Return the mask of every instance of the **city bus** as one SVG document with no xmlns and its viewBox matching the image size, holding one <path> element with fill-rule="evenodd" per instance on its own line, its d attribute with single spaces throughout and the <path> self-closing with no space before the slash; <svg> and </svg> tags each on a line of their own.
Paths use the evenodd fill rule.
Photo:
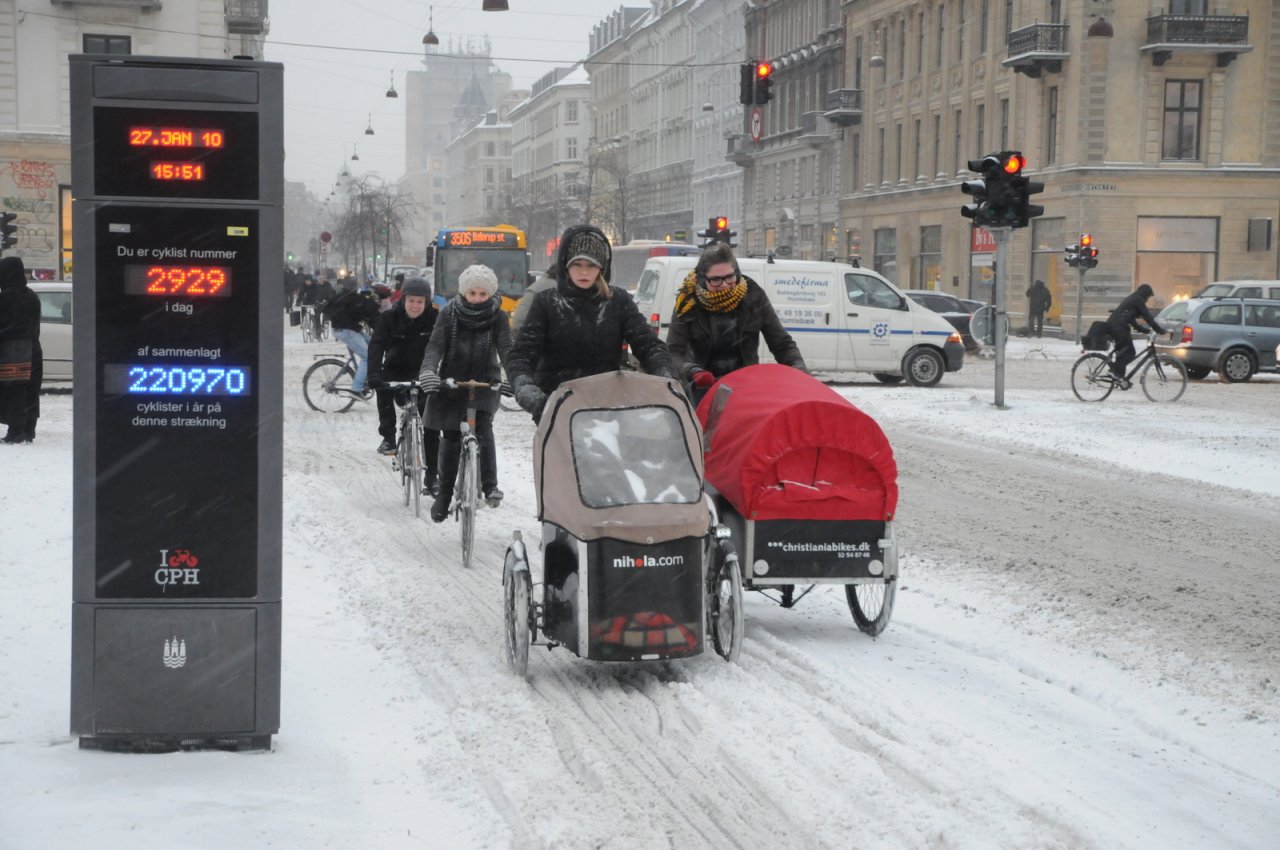
<svg viewBox="0 0 1280 850">
<path fill-rule="evenodd" d="M 498 288 L 504 311 L 513 311 L 529 284 L 529 258 L 525 233 L 513 226 L 500 224 L 495 226 L 444 228 L 440 229 L 432 245 L 428 247 L 428 265 L 432 268 L 435 302 L 441 306 L 457 292 L 457 280 L 463 269 L 474 264 L 481 264 L 493 269 L 498 279 Z"/>
</svg>

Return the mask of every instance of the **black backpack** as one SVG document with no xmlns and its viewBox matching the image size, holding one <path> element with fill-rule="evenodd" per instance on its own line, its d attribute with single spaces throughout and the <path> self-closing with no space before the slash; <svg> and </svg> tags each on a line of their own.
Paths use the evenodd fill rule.
<svg viewBox="0 0 1280 850">
<path fill-rule="evenodd" d="M 1108 347 L 1111 340 L 1106 322 L 1101 320 L 1093 322 L 1082 340 L 1082 348 L 1087 351 L 1105 351 Z"/>
</svg>

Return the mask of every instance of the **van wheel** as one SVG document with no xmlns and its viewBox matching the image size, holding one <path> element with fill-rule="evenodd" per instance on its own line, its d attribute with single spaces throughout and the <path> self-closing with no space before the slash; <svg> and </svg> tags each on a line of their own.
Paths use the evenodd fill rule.
<svg viewBox="0 0 1280 850">
<path fill-rule="evenodd" d="M 903 376 L 889 373 L 877 372 L 878 373 L 873 373 L 875 378 L 882 383 L 891 385 L 901 383 L 903 380 Z"/>
<path fill-rule="evenodd" d="M 1206 367 L 1191 366 L 1187 366 L 1186 370 L 1189 377 L 1194 380 L 1201 380 L 1207 377 L 1212 370 Z"/>
<path fill-rule="evenodd" d="M 939 383 L 945 370 L 944 363 L 942 357 L 937 351 L 927 348 L 921 348 L 911 351 L 903 360 L 903 373 L 910 384 L 921 387 L 932 387 Z"/>
<path fill-rule="evenodd" d="M 1253 375 L 1256 367 L 1252 356 L 1248 351 L 1242 348 L 1233 348 L 1224 353 L 1220 359 L 1218 371 L 1220 380 L 1224 382 L 1232 383 L 1249 381 Z"/>
</svg>

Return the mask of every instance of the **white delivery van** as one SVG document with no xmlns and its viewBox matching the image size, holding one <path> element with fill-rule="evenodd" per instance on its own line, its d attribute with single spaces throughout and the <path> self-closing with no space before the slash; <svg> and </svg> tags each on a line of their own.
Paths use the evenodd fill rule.
<svg viewBox="0 0 1280 850">
<path fill-rule="evenodd" d="M 824 372 L 867 372 L 886 384 L 906 380 L 916 386 L 936 386 L 945 372 L 957 371 L 963 366 L 964 346 L 954 327 L 938 314 L 915 303 L 876 272 L 840 263 L 739 257 L 739 270 L 763 287 L 783 325 L 797 343 L 809 369 Z M 640 278 L 634 297 L 640 309 L 665 341 L 679 285 L 696 264 L 698 257 L 650 257 Z M 762 339 L 760 355 L 763 363 L 772 360 Z"/>
</svg>

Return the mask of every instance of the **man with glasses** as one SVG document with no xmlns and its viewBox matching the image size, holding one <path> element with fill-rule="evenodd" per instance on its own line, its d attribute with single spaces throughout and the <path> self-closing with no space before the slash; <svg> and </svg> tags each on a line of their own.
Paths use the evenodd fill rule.
<svg viewBox="0 0 1280 850">
<path fill-rule="evenodd" d="M 704 249 L 695 268 L 684 280 L 676 297 L 667 343 L 675 373 L 686 382 L 695 405 L 719 377 L 742 367 L 759 363 L 759 339 L 762 334 L 777 363 L 808 371 L 795 341 L 784 329 L 764 291 L 756 282 L 741 274 L 732 250 L 727 244 L 719 243 Z"/>
</svg>

